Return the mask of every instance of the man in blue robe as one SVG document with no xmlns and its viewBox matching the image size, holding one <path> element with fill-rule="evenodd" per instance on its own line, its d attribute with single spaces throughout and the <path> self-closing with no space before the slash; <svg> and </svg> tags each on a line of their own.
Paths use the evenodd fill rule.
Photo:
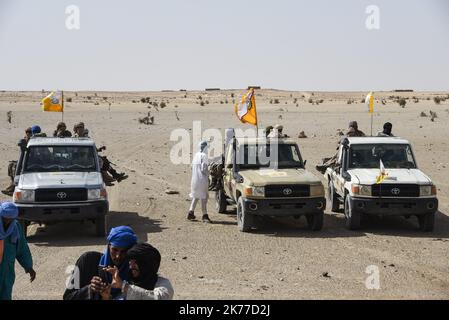
<svg viewBox="0 0 449 320">
<path fill-rule="evenodd" d="M 0 203 L 0 300 L 11 300 L 13 287 L 15 280 L 15 261 L 16 259 L 25 271 L 25 272 L 30 274 L 30 281 L 33 282 L 36 276 L 36 273 L 33 268 L 33 263 L 31 253 L 22 228 L 18 221 L 16 220 L 18 216 L 18 209 L 14 203 L 8 202 Z"/>
</svg>

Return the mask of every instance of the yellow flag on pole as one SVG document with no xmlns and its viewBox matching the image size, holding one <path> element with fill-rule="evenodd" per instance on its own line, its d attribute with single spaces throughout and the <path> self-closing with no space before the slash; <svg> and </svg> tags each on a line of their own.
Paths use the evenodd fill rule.
<svg viewBox="0 0 449 320">
<path fill-rule="evenodd" d="M 371 92 L 366 96 L 365 103 L 367 104 L 369 113 L 374 113 L 374 96 L 373 92 Z"/>
<path fill-rule="evenodd" d="M 46 112 L 62 112 L 64 111 L 63 102 L 63 95 L 61 91 L 56 91 L 58 92 L 53 92 L 49 94 L 49 95 L 42 99 L 41 104 L 42 102 L 42 110 Z"/>
<path fill-rule="evenodd" d="M 235 104 L 235 112 L 237 116 L 242 123 L 248 123 L 257 126 L 257 115 L 255 98 L 254 89 L 250 89 L 247 94 L 243 96 L 241 102 Z"/>
<path fill-rule="evenodd" d="M 376 177 L 376 184 L 380 184 L 388 175 L 388 173 L 387 173 L 383 163 L 381 159 L 380 161 L 380 175 Z"/>
</svg>

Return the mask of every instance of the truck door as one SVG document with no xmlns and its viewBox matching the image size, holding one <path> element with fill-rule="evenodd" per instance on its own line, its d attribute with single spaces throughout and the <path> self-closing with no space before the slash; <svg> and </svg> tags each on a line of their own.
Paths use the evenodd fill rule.
<svg viewBox="0 0 449 320">
<path fill-rule="evenodd" d="M 344 188 L 345 180 L 342 176 L 344 168 L 345 168 L 344 164 L 346 160 L 347 156 L 346 158 L 347 149 L 344 148 L 344 146 L 340 145 L 337 157 L 337 161 L 335 169 L 332 173 L 332 178 L 335 190 L 339 195 L 343 196 L 344 194 Z"/>
<path fill-rule="evenodd" d="M 233 175 L 233 168 L 229 166 L 233 164 L 233 160 L 234 156 L 233 151 L 233 142 L 228 144 L 228 147 L 226 151 L 225 161 L 224 166 L 225 166 L 224 170 L 223 185 L 225 193 L 229 196 L 232 195 L 232 189 L 231 187 Z"/>
</svg>

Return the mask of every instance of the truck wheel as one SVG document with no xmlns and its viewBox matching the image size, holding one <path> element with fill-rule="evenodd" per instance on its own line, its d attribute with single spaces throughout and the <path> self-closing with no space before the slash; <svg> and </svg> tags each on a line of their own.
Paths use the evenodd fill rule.
<svg viewBox="0 0 449 320">
<path fill-rule="evenodd" d="M 323 228 L 324 213 L 322 210 L 321 212 L 312 214 L 310 214 L 306 216 L 309 229 L 313 231 L 319 231 Z"/>
<path fill-rule="evenodd" d="M 216 208 L 217 212 L 220 213 L 226 213 L 227 205 L 226 195 L 222 189 L 220 189 L 215 192 Z"/>
<path fill-rule="evenodd" d="M 96 219 L 95 220 L 96 235 L 99 237 L 105 237 L 107 231 L 106 228 L 106 215 L 102 215 L 102 216 Z"/>
<path fill-rule="evenodd" d="M 346 219 L 346 227 L 351 230 L 356 230 L 360 228 L 361 222 L 361 215 L 359 212 L 352 210 L 351 206 L 350 205 L 349 196 L 347 196 L 345 200 L 344 209 L 344 211 Z"/>
<path fill-rule="evenodd" d="M 331 211 L 334 212 L 338 212 L 340 208 L 340 203 L 338 197 L 338 196 L 335 192 L 334 188 L 331 182 L 332 181 L 329 181 L 328 190 L 328 198 L 331 205 Z"/>
<path fill-rule="evenodd" d="M 419 215 L 418 218 L 420 230 L 426 232 L 432 232 L 434 229 L 434 227 L 435 213 L 430 213 L 423 215 Z"/>
<path fill-rule="evenodd" d="M 253 219 L 250 215 L 246 214 L 244 206 L 243 198 L 241 196 L 238 200 L 237 205 L 237 221 L 238 227 L 241 232 L 249 232 L 251 229 L 253 223 Z"/>
</svg>

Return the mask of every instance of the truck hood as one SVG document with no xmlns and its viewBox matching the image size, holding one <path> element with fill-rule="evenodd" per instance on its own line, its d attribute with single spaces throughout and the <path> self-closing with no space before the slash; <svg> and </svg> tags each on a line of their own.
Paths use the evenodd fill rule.
<svg viewBox="0 0 449 320">
<path fill-rule="evenodd" d="M 431 183 L 431 179 L 421 171 L 417 169 L 385 169 L 388 175 L 382 183 L 395 183 L 414 184 L 418 184 L 422 185 Z M 380 174 L 380 169 L 355 169 L 353 170 L 348 170 L 348 174 L 349 173 L 359 181 L 357 183 L 370 185 L 375 183 L 377 178 Z"/>
<path fill-rule="evenodd" d="M 256 186 L 274 185 L 289 184 L 321 184 L 321 182 L 316 176 L 304 169 L 290 169 L 281 169 L 277 170 L 271 169 L 249 170 L 243 170 L 238 173 L 244 178 L 245 184 Z"/>
<path fill-rule="evenodd" d="M 47 173 L 27 173 L 20 176 L 18 187 L 22 189 L 54 188 L 93 188 L 102 186 L 103 182 L 101 174 L 98 172 L 49 172 Z"/>
</svg>

